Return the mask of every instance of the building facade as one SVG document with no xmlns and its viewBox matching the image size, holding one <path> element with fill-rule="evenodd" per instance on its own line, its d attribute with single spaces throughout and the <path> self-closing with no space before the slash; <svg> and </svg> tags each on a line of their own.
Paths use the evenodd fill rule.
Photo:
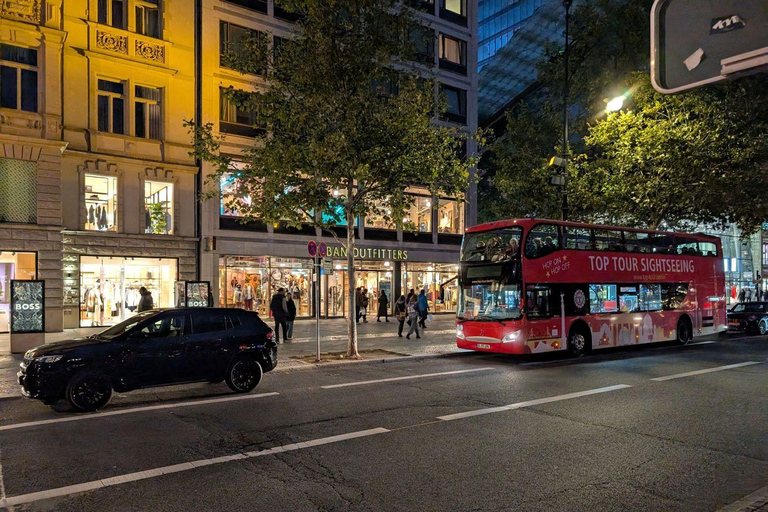
<svg viewBox="0 0 768 512">
<path fill-rule="evenodd" d="M 313 316 L 318 306 L 323 317 L 343 316 L 346 310 L 346 255 L 336 240 L 312 227 L 294 229 L 282 224 L 268 225 L 262 222 L 242 223 L 236 211 L 224 207 L 237 185 L 235 174 L 208 184 L 221 198 L 202 203 L 202 242 L 200 258 L 202 280 L 211 282 L 216 305 L 257 310 L 266 316 L 270 297 L 280 286 L 289 290 L 296 302 L 299 316 Z M 353 225 L 357 239 L 356 286 L 366 287 L 373 298 L 383 290 L 391 300 L 407 289 L 426 289 L 434 312 L 454 312 L 456 308 L 456 281 L 459 247 L 464 227 L 476 222 L 474 188 L 468 192 L 468 204 L 460 203 L 453 198 L 431 197 L 426 191 L 412 190 L 417 199 L 409 218 L 419 227 L 419 233 L 403 232 L 377 218 L 356 218 Z M 202 40 L 202 123 L 213 123 L 222 142 L 221 151 L 234 156 L 252 144 L 252 123 L 247 114 L 228 104 L 221 91 L 231 86 L 244 91 L 252 91 L 263 85 L 258 76 L 245 76 L 222 65 L 221 51 L 241 34 L 256 30 L 262 37 L 269 33 L 275 42 L 296 34 L 295 18 L 275 5 L 273 1 L 204 0 Z M 476 74 L 476 34 L 477 14 L 473 2 L 466 0 L 423 0 L 413 4 L 424 26 L 423 33 L 418 34 L 420 61 L 434 70 L 449 103 L 448 118 L 473 132 L 477 128 Z M 315 298 L 312 285 L 315 271 L 307 250 L 309 240 L 326 241 L 336 273 L 320 275 L 320 295 Z M 212 167 L 203 163 L 202 172 L 207 178 L 212 172 Z M 467 150 L 476 151 L 473 140 Z"/>
</svg>

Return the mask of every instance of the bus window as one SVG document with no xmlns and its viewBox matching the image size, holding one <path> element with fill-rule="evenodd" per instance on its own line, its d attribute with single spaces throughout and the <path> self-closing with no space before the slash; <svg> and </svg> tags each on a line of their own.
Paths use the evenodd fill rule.
<svg viewBox="0 0 768 512">
<path fill-rule="evenodd" d="M 617 297 L 616 290 L 617 289 L 616 285 L 596 284 L 590 284 L 589 287 L 590 309 L 590 313 L 614 313 L 618 311 Z"/>
<path fill-rule="evenodd" d="M 688 292 L 688 283 L 671 283 L 671 284 L 662 284 L 662 310 L 674 310 L 680 308 Z"/>
<path fill-rule="evenodd" d="M 661 284 L 641 284 L 639 287 L 639 292 L 638 303 L 640 311 L 658 311 L 662 309 L 662 305 Z"/>
<path fill-rule="evenodd" d="M 566 226 L 564 229 L 565 231 L 565 248 L 569 249 L 586 250 L 592 250 L 591 230 L 587 228 Z"/>
<path fill-rule="evenodd" d="M 688 255 L 692 255 L 696 256 L 701 255 L 698 246 L 698 242 L 694 239 L 686 237 L 681 237 L 679 236 L 675 238 L 677 254 Z"/>
<path fill-rule="evenodd" d="M 522 235 L 522 229 L 517 227 L 505 228 L 492 231 L 465 234 L 462 247 L 461 257 L 461 261 L 503 261 L 511 259 L 517 256 L 519 252 L 519 248 Z"/>
<path fill-rule="evenodd" d="M 699 242 L 699 249 L 702 253 L 703 256 L 716 257 L 717 255 L 717 247 L 715 243 L 707 242 Z"/>
<path fill-rule="evenodd" d="M 595 228 L 594 233 L 595 249 L 603 251 L 624 251 L 625 249 L 624 242 L 622 238 L 622 233 L 619 231 L 604 230 Z"/>
<path fill-rule="evenodd" d="M 552 224 L 536 224 L 530 231 L 527 237 L 525 249 L 525 255 L 529 258 L 536 258 L 545 256 L 559 249 L 560 245 L 557 226 Z"/>
<path fill-rule="evenodd" d="M 547 318 L 553 316 L 552 305 L 552 293 L 550 288 L 545 286 L 538 286 L 530 285 L 527 289 L 527 301 L 526 305 L 527 317 L 531 319 L 536 318 Z"/>
<path fill-rule="evenodd" d="M 648 234 L 639 232 L 625 231 L 624 236 L 627 251 L 631 252 L 648 253 L 652 251 L 648 240 Z"/>
<path fill-rule="evenodd" d="M 637 286 L 619 286 L 619 311 L 623 313 L 630 313 L 638 310 L 638 305 Z"/>
<path fill-rule="evenodd" d="M 677 254 L 677 251 L 674 239 L 669 235 L 651 235 L 648 239 L 651 248 L 651 252 L 659 254 Z"/>
</svg>

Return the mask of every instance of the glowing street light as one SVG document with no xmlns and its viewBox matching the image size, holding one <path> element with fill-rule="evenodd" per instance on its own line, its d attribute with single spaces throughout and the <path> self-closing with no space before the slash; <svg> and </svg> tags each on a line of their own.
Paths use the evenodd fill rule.
<svg viewBox="0 0 768 512">
<path fill-rule="evenodd" d="M 621 95 L 614 98 L 609 101 L 606 106 L 606 112 L 615 112 L 621 110 L 624 104 L 625 96 Z"/>
</svg>

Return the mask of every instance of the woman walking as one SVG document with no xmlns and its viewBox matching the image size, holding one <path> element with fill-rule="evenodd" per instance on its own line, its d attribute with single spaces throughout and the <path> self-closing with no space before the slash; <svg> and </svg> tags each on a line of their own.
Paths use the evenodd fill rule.
<svg viewBox="0 0 768 512">
<path fill-rule="evenodd" d="M 420 320 L 419 324 L 424 330 L 426 327 L 425 322 L 428 316 L 429 306 L 427 298 L 423 288 L 418 296 L 418 305 Z"/>
<path fill-rule="evenodd" d="M 402 333 L 407 315 L 407 309 L 406 305 L 405 296 L 401 295 L 398 299 L 395 304 L 394 309 L 395 316 L 399 323 L 398 332 L 398 337 L 403 337 Z"/>
<path fill-rule="evenodd" d="M 389 322 L 388 317 L 388 304 L 389 302 L 386 294 L 384 290 L 381 290 L 378 299 L 377 322 L 381 322 L 380 317 L 384 316 L 386 322 Z"/>
<path fill-rule="evenodd" d="M 419 313 L 418 307 L 417 296 L 413 295 L 408 305 L 408 315 L 410 323 L 410 327 L 408 332 L 406 336 L 407 339 L 410 339 L 410 335 L 415 331 L 417 339 L 421 337 L 419 330 L 419 321 L 418 317 Z"/>
</svg>

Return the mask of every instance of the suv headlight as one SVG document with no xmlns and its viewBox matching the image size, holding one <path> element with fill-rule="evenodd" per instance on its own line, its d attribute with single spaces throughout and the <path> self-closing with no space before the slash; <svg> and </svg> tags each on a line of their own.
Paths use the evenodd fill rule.
<svg viewBox="0 0 768 512">
<path fill-rule="evenodd" d="M 65 356 L 61 355 L 49 355 L 47 356 L 43 356 L 36 358 L 36 361 L 47 364 L 58 362 L 60 360 Z"/>
</svg>

